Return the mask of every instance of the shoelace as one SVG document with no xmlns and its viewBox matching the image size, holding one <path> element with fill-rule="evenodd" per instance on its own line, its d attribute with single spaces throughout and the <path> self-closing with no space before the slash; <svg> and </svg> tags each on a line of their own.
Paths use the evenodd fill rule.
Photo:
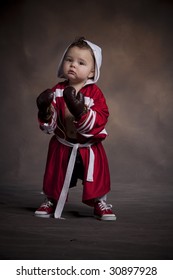
<svg viewBox="0 0 173 280">
<path fill-rule="evenodd" d="M 98 204 L 101 210 L 109 210 L 113 207 L 112 206 L 111 204 L 106 204 L 106 202 L 104 201 L 100 201 Z"/>
<path fill-rule="evenodd" d="M 46 201 L 42 203 L 44 204 L 41 205 L 41 207 L 48 208 L 53 206 L 53 203 L 50 201 Z"/>
</svg>

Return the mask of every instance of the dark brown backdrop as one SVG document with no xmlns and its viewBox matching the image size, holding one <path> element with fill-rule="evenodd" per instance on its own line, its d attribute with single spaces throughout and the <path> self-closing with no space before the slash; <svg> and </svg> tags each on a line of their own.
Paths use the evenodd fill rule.
<svg viewBox="0 0 173 280">
<path fill-rule="evenodd" d="M 112 185 L 121 184 L 137 184 L 142 182 L 150 184 L 172 184 L 173 146 L 173 128 L 172 124 L 173 116 L 173 84 L 172 80 L 173 68 L 172 52 L 173 46 L 172 36 L 173 18 L 173 6 L 171 1 L 102 1 L 98 0 L 86 1 L 75 0 L 62 2 L 55 0 L 24 0 L 22 1 L 3 1 L 1 5 L 0 29 L 1 79 L 0 87 L 1 91 L 0 127 L 1 131 L 0 144 L 1 153 L 0 160 L 0 185 L 36 185 L 41 187 L 47 152 L 50 136 L 44 135 L 38 128 L 35 100 L 38 94 L 45 89 L 54 85 L 59 81 L 56 76 L 59 60 L 65 48 L 76 36 L 81 35 L 101 46 L 103 51 L 103 61 L 100 80 L 98 84 L 106 96 L 111 113 L 107 129 L 109 136 L 105 142 L 105 146 L 109 160 L 112 180 Z"/>
</svg>

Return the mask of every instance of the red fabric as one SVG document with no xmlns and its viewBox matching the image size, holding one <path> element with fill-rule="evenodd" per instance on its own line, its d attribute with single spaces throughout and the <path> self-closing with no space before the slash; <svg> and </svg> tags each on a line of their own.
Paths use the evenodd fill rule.
<svg viewBox="0 0 173 280">
<path fill-rule="evenodd" d="M 94 166 L 93 182 L 86 181 L 89 161 L 89 150 L 87 147 L 79 149 L 83 161 L 84 169 L 83 192 L 82 202 L 92 206 L 95 198 L 102 196 L 110 191 L 110 177 L 108 163 L 104 148 L 101 142 L 107 135 L 104 130 L 109 114 L 105 99 L 102 92 L 96 85 L 92 84 L 93 85 L 88 85 L 81 89 L 81 91 L 84 95 L 87 103 L 89 100 L 88 106 L 89 112 L 82 117 L 75 125 L 78 131 L 78 137 L 77 142 L 81 143 L 85 143 L 89 141 L 94 142 L 92 148 L 95 157 Z M 43 190 L 46 195 L 56 200 L 59 198 L 63 184 L 70 154 L 71 148 L 62 144 L 57 140 L 55 134 L 50 141 L 44 178 L 43 186 Z M 56 85 L 53 89 L 56 97 L 53 103 L 53 105 L 57 113 L 56 120 L 52 120 L 49 125 L 47 124 L 40 123 L 41 129 L 48 133 L 52 132 L 50 127 L 53 127 L 53 132 L 62 138 L 68 140 L 66 137 L 64 127 L 65 122 L 64 118 L 65 110 L 65 105 L 63 97 L 61 93 L 56 94 L 57 90 L 61 89 L 63 90 L 66 85 L 66 81 Z M 83 129 L 82 133 L 79 132 Z"/>
</svg>

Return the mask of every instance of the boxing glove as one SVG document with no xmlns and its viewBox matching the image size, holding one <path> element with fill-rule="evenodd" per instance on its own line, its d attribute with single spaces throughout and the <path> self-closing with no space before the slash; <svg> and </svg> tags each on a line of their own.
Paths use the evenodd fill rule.
<svg viewBox="0 0 173 280">
<path fill-rule="evenodd" d="M 39 111 L 38 112 L 38 117 L 41 121 L 48 122 L 52 115 L 51 108 L 51 104 L 53 100 L 54 95 L 51 89 L 47 89 L 44 91 L 37 97 L 36 102 Z"/>
<path fill-rule="evenodd" d="M 86 107 L 84 103 L 84 95 L 80 92 L 79 91 L 76 96 L 76 90 L 71 86 L 64 88 L 63 95 L 64 99 L 67 106 L 72 115 L 77 119 L 79 119 L 85 112 L 86 114 Z"/>
</svg>

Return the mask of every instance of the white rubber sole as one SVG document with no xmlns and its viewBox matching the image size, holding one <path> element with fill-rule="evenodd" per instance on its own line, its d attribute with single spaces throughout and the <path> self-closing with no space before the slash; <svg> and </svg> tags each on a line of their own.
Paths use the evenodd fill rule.
<svg viewBox="0 0 173 280">
<path fill-rule="evenodd" d="M 116 220 L 116 216 L 114 215 L 107 216 L 107 215 L 101 217 L 96 215 L 94 215 L 95 218 L 100 220 L 107 221 L 115 221 Z"/>
<path fill-rule="evenodd" d="M 35 214 L 37 213 L 33 214 L 37 217 L 42 218 L 50 218 L 54 216 L 54 214 Z"/>
</svg>

